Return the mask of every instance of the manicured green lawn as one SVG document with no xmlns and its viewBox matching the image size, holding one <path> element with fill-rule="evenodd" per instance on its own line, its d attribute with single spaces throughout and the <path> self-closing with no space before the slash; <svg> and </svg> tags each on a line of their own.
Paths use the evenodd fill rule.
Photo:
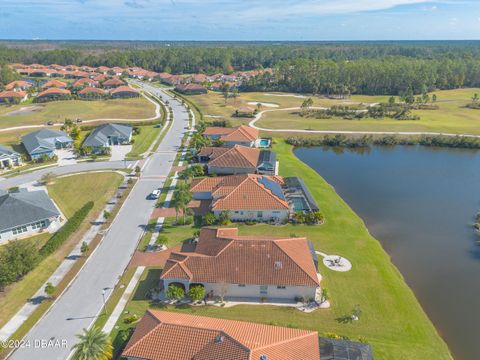
<svg viewBox="0 0 480 360">
<path fill-rule="evenodd" d="M 363 222 L 337 194 L 331 186 L 312 169 L 298 160 L 291 151 L 291 147 L 278 140 L 274 148 L 280 163 L 280 171 L 283 176 L 301 175 L 310 189 L 326 217 L 326 224 L 319 226 L 292 225 L 280 226 L 258 225 L 252 226 L 240 225 L 240 234 L 265 234 L 283 236 L 305 236 L 315 244 L 316 249 L 329 254 L 343 255 L 353 263 L 353 269 L 347 273 L 334 272 L 320 265 L 319 270 L 323 277 L 322 286 L 328 288 L 332 305 L 331 309 L 315 311 L 309 315 L 294 309 L 279 307 L 255 306 L 238 306 L 226 309 L 215 307 L 179 308 L 167 307 L 168 310 L 181 311 L 202 315 L 250 321 L 317 330 L 320 334 L 335 333 L 356 340 L 363 338 L 371 344 L 376 359 L 451 359 L 450 355 L 447 347 L 420 306 L 413 293 L 406 284 L 403 278 L 377 240 L 370 236 Z M 142 297 L 143 290 L 135 295 L 127 307 L 129 311 L 141 316 L 151 304 Z M 175 242 L 187 236 L 187 227 L 173 228 L 164 233 Z M 341 318 L 350 314 L 357 303 L 363 311 L 360 320 L 350 323 L 340 322 Z M 121 328 L 126 326 L 120 321 Z M 153 277 L 158 280 L 157 273 Z"/>
<path fill-rule="evenodd" d="M 346 120 L 338 118 L 328 119 L 302 118 L 298 114 L 298 110 L 284 111 L 273 111 L 264 113 L 261 120 L 257 122 L 258 127 L 277 129 L 326 130 L 371 131 L 445 132 L 452 133 L 480 134 L 480 110 L 476 110 L 465 108 L 474 93 L 479 93 L 480 89 L 458 89 L 452 90 L 436 91 L 438 110 L 414 110 L 413 113 L 420 116 L 420 120 L 409 121 L 389 119 L 374 119 Z M 232 116 L 236 108 L 246 105 L 255 109 L 255 105 L 249 105 L 248 102 L 262 102 L 280 105 L 277 109 L 263 106 L 260 110 L 272 110 L 284 108 L 299 107 L 304 99 L 291 96 L 278 96 L 256 92 L 248 93 L 241 93 L 237 100 L 229 99 L 226 104 L 221 93 L 210 92 L 204 95 L 188 96 L 188 99 L 197 104 L 203 113 L 206 121 L 216 120 L 208 115 L 219 116 L 230 121 L 232 125 L 247 124 L 252 120 L 247 118 L 236 118 Z M 384 102 L 388 101 L 388 96 L 364 96 L 355 95 L 349 100 L 334 100 L 315 97 L 313 106 L 329 107 L 335 105 L 353 103 L 373 103 Z M 275 136 L 291 136 L 291 134 L 281 134 L 275 133 Z"/>
<path fill-rule="evenodd" d="M 120 174 L 112 172 L 100 172 L 98 173 L 89 173 L 85 174 L 68 176 L 55 179 L 53 183 L 47 187 L 50 195 L 55 201 L 67 218 L 71 215 L 88 201 L 94 201 L 95 205 L 94 210 L 103 208 L 106 202 L 113 194 L 112 190 L 118 187 L 123 179 Z"/>
<path fill-rule="evenodd" d="M 0 327 L 4 325 L 27 300 L 32 297 L 56 269 L 73 248 L 83 232 L 89 228 L 89 222 L 95 219 L 98 215 L 100 210 L 111 197 L 123 178 L 116 173 L 93 173 L 77 175 L 56 179 L 55 183 L 47 187 L 50 195 L 68 218 L 89 200 L 95 200 L 95 205 L 89 216 L 79 230 L 78 234 L 61 246 L 59 250 L 42 260 L 33 271 L 29 273 L 20 281 L 8 287 L 4 293 L 0 293 Z M 39 247 L 52 235 L 44 233 L 25 241 L 36 241 Z"/>
<path fill-rule="evenodd" d="M 112 99 L 101 101 L 87 101 L 75 100 L 51 102 L 40 104 L 22 104 L 11 106 L 0 106 L 0 128 L 4 128 L 18 126 L 44 124 L 50 121 L 57 122 L 63 122 L 66 118 L 73 119 L 79 118 L 83 120 L 104 119 L 140 119 L 149 118 L 155 116 L 155 106 L 143 97 L 128 99 Z M 13 116 L 8 116 L 7 114 L 27 106 L 39 106 L 40 110 L 32 113 Z"/>
<path fill-rule="evenodd" d="M 127 156 L 138 156 L 142 154 L 147 151 L 149 147 L 159 134 L 161 127 L 151 126 L 139 126 L 140 134 L 133 136 L 134 142 L 132 150 Z"/>
</svg>

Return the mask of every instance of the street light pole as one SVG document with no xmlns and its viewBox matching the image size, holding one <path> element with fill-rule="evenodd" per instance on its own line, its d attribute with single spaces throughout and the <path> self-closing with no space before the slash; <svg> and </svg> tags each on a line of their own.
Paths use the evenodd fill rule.
<svg viewBox="0 0 480 360">
<path fill-rule="evenodd" d="M 106 290 L 104 289 L 102 289 L 103 306 L 103 311 L 105 316 L 107 315 L 106 308 L 106 302 L 105 298 Z"/>
</svg>

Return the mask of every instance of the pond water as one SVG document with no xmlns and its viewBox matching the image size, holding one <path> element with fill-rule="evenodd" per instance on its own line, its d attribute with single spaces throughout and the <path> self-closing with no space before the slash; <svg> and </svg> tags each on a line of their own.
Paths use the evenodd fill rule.
<svg viewBox="0 0 480 360">
<path fill-rule="evenodd" d="M 472 225 L 475 214 L 480 210 L 480 151 L 452 149 L 443 149 L 413 146 L 375 147 L 362 153 L 349 150 L 318 148 L 300 148 L 295 151 L 296 156 L 309 165 L 325 178 L 366 223 L 369 230 L 381 243 L 403 275 L 432 321 L 449 346 L 456 359 L 468 360 L 480 359 L 480 246 L 475 245 L 475 241 L 480 239 L 473 231 Z"/>
</svg>

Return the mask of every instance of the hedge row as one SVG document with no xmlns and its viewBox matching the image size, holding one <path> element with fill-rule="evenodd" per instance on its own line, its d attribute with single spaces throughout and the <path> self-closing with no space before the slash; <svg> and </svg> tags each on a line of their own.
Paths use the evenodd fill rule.
<svg viewBox="0 0 480 360">
<path fill-rule="evenodd" d="M 305 138 L 291 137 L 286 140 L 287 143 L 296 147 L 327 146 L 354 148 L 364 147 L 368 147 L 372 145 L 383 145 L 387 146 L 400 145 L 415 145 L 473 149 L 480 149 L 480 138 L 461 136 L 444 136 L 440 135 L 436 136 L 402 137 L 391 135 L 376 137 L 370 136 L 352 137 L 348 137 L 340 135 L 327 135 L 317 138 Z"/>
<path fill-rule="evenodd" d="M 160 124 L 163 124 L 163 121 L 157 120 L 152 120 L 148 121 L 130 122 L 123 121 L 120 123 L 124 124 L 128 124 L 133 126 L 132 127 L 144 126 L 148 126 Z M 98 124 L 94 124 L 96 125 L 82 125 L 80 126 L 80 130 L 85 131 L 89 131 L 94 129 L 100 125 Z M 106 121 L 104 124 L 107 123 Z"/>
<path fill-rule="evenodd" d="M 40 250 L 39 252 L 41 256 L 48 256 L 56 250 L 76 231 L 92 209 L 94 205 L 93 201 L 88 202 L 73 215 L 62 228 L 51 237 Z"/>
</svg>

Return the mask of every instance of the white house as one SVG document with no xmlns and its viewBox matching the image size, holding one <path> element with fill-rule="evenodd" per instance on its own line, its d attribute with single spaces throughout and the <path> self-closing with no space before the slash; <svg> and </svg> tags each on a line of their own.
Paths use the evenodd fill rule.
<svg viewBox="0 0 480 360">
<path fill-rule="evenodd" d="M 264 300 L 268 301 L 285 300 L 293 301 L 298 297 L 309 299 L 315 299 L 316 293 L 320 285 L 317 269 L 317 259 L 313 247 L 306 238 L 283 238 L 239 236 L 237 228 L 225 228 L 221 229 L 203 228 L 194 251 L 184 253 L 180 252 L 171 254 L 161 274 L 161 284 L 165 290 L 172 284 L 182 287 L 186 292 L 191 286 L 198 285 L 204 286 L 207 297 L 223 296 L 228 299 L 240 298 L 255 301 Z"/>
</svg>

